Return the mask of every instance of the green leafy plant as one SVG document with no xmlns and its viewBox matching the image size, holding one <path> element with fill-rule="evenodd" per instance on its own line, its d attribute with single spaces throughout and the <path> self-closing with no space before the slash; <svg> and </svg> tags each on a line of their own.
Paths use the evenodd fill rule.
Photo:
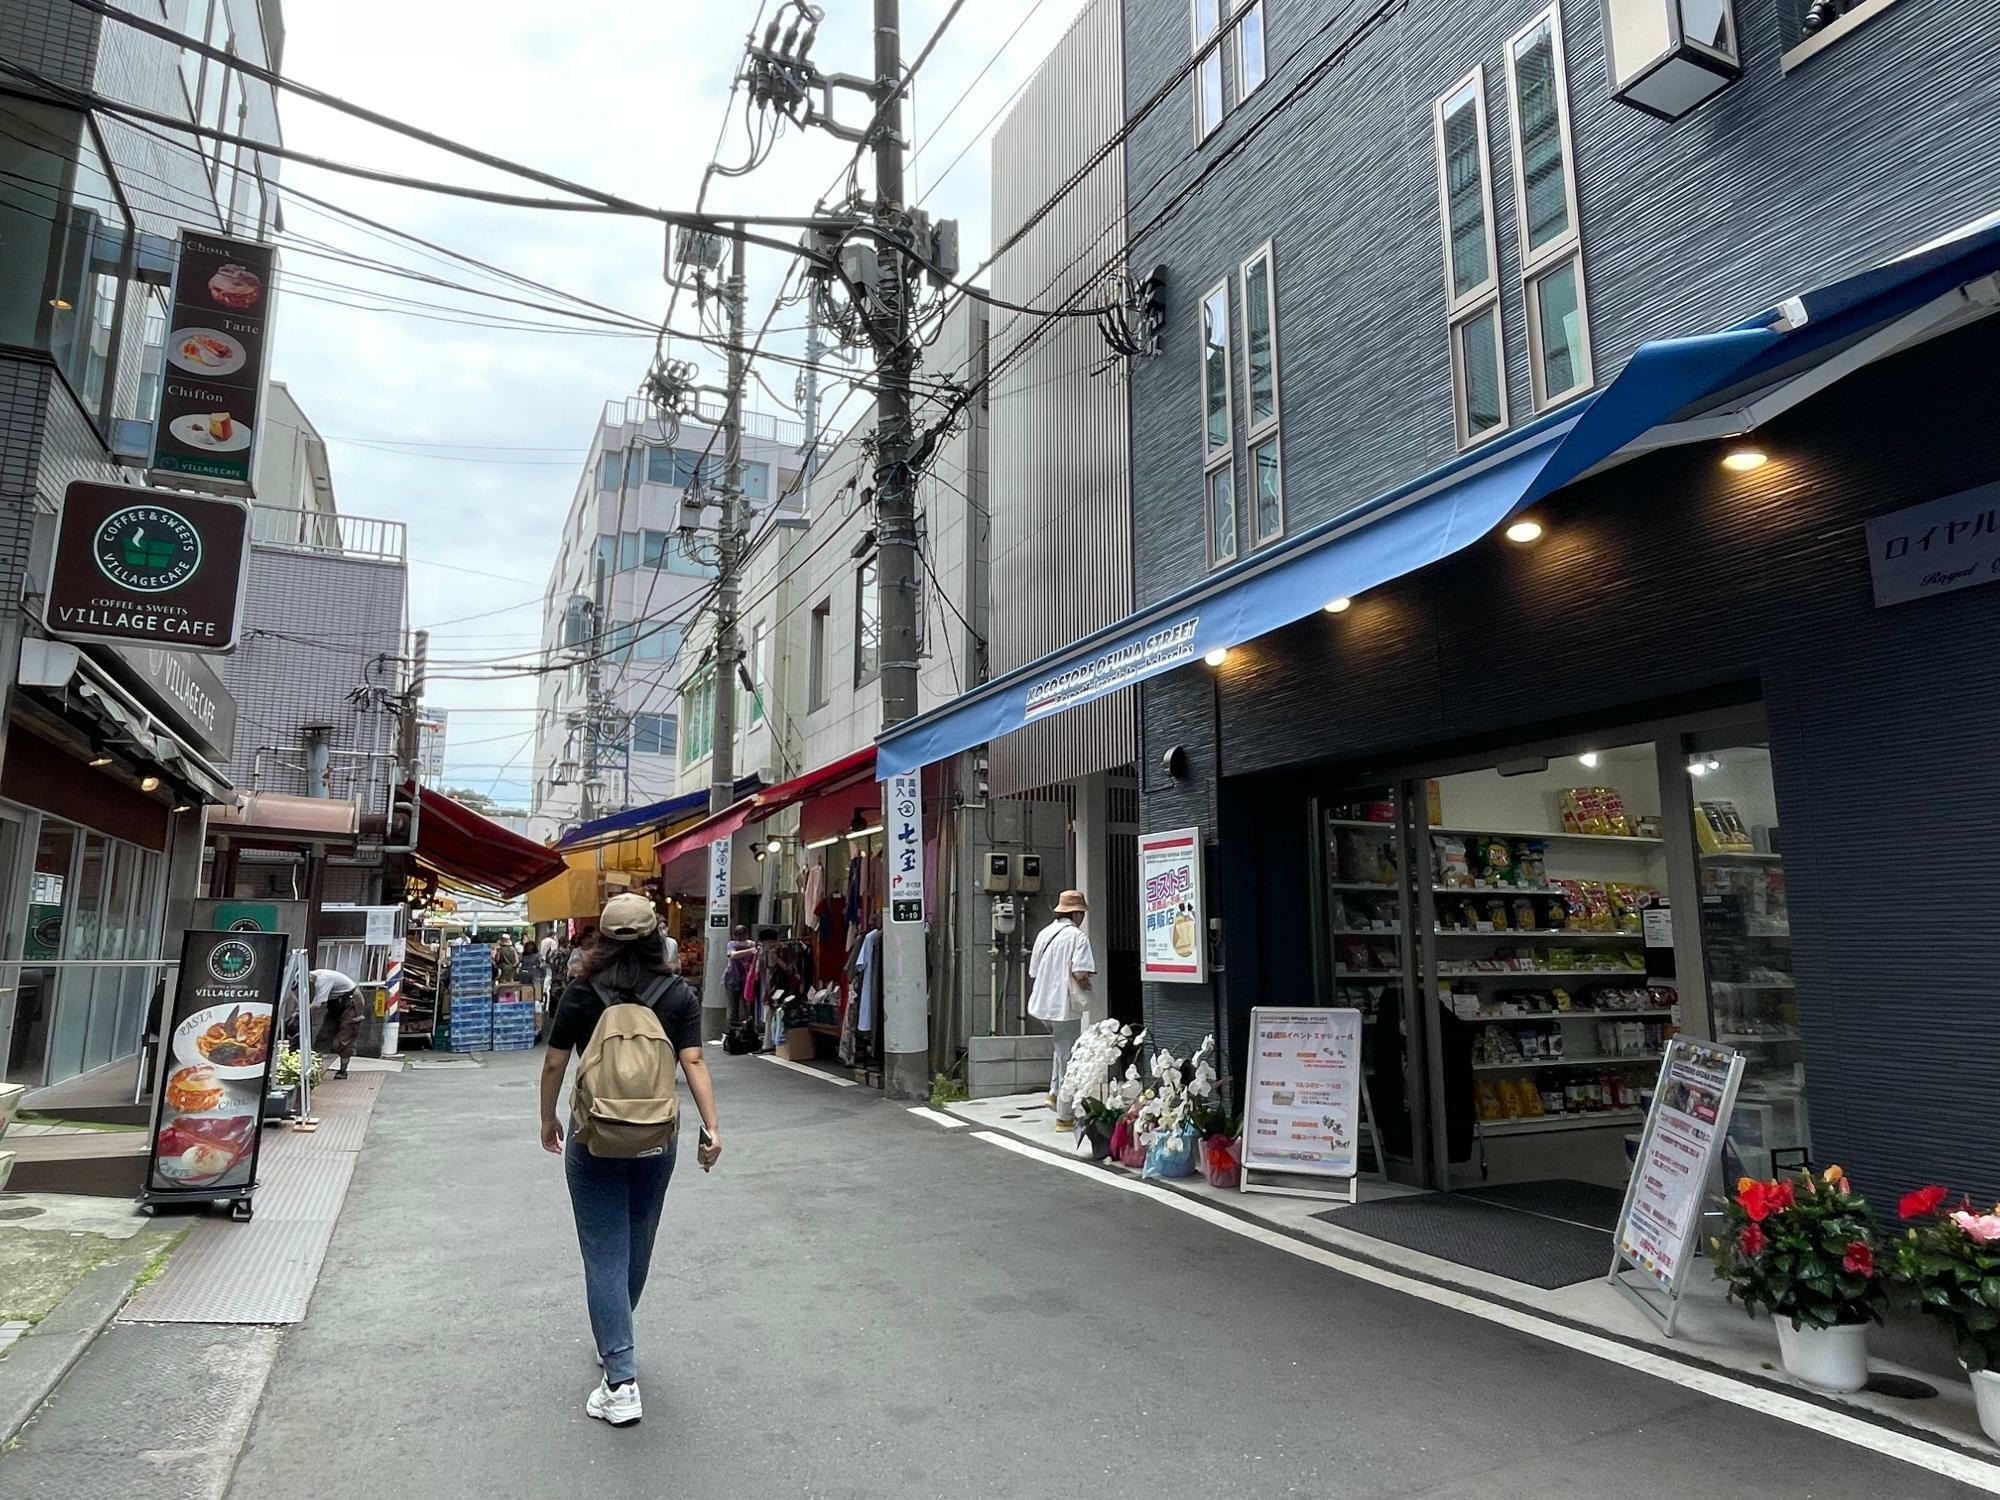
<svg viewBox="0 0 2000 1500">
<path fill-rule="evenodd" d="M 1817 1178 L 1805 1171 L 1796 1178 L 1765 1181 L 1742 1177 L 1728 1206 L 1730 1230 L 1714 1242 L 1717 1276 L 1728 1282 L 1728 1295 L 1753 1314 L 1759 1310 L 1789 1319 L 1794 1329 L 1861 1325 L 1880 1320 L 1887 1289 L 1875 1263 L 1875 1231 L 1869 1207 L 1836 1165 Z"/>
<path fill-rule="evenodd" d="M 951 1103 L 963 1101 L 969 1098 L 969 1092 L 963 1083 L 949 1073 L 941 1072 L 934 1075 L 930 1093 L 930 1104 L 932 1108 L 942 1110 Z"/>
<path fill-rule="evenodd" d="M 1905 1195 L 1899 1206 L 1901 1219 L 1913 1225 L 1894 1247 L 1894 1276 L 1901 1299 L 1944 1326 L 1956 1355 L 1969 1371 L 2000 1371 L 2000 1204 L 1987 1214 L 1976 1213 L 1967 1197 L 1956 1210 L 1946 1210 L 1947 1189 L 1933 1184 Z"/>
<path fill-rule="evenodd" d="M 300 1080 L 300 1053 L 296 1048 L 282 1047 L 274 1066 L 274 1078 L 279 1086 L 287 1089 L 296 1088 Z M 323 1054 L 316 1051 L 313 1057 L 311 1084 L 316 1088 L 323 1082 L 325 1066 Z"/>
</svg>

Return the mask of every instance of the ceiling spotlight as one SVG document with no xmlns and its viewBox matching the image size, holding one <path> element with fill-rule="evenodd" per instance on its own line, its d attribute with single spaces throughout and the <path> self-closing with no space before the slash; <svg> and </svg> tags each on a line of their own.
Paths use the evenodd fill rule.
<svg viewBox="0 0 2000 1500">
<path fill-rule="evenodd" d="M 1717 771 L 1722 768 L 1722 764 L 1719 759 L 1711 755 L 1707 759 L 1705 768 L 1709 771 Z"/>
<path fill-rule="evenodd" d="M 161 779 L 157 775 L 147 774 L 140 779 L 139 786 L 142 791 L 149 793 L 157 790 L 161 784 Z"/>
<path fill-rule="evenodd" d="M 781 842 L 778 838 L 774 837 L 767 842 L 766 847 L 769 853 L 774 854 L 780 852 L 781 846 Z"/>
<path fill-rule="evenodd" d="M 1225 663 L 1229 653 L 1227 647 L 1219 646 L 1208 651 L 1204 656 L 1204 660 L 1210 667 L 1219 667 Z"/>
<path fill-rule="evenodd" d="M 1345 612 L 1351 607 L 1352 601 L 1349 597 L 1344 596 L 1333 599 L 1324 606 L 1325 613 L 1336 614 Z"/>
<path fill-rule="evenodd" d="M 175 804 L 171 811 L 176 814 L 183 814 L 193 810 L 193 804 L 183 802 Z"/>
<path fill-rule="evenodd" d="M 1767 452 L 1752 446 L 1738 446 L 1725 455 L 1721 462 L 1725 468 L 1737 473 L 1748 473 L 1764 466 L 1770 460 Z"/>
<path fill-rule="evenodd" d="M 94 769 L 106 767 L 113 763 L 114 757 L 102 748 L 97 748 L 87 763 L 89 767 Z"/>
<path fill-rule="evenodd" d="M 1580 763 L 1583 767 L 1593 769 L 1599 764 L 1599 754 L 1594 751 L 1586 751 L 1579 756 Z"/>
<path fill-rule="evenodd" d="M 1690 761 L 1687 772 L 1692 776 L 1699 777 L 1705 776 L 1710 768 L 1708 761 L 1698 757 Z"/>
<path fill-rule="evenodd" d="M 68 300 L 60 296 L 49 299 L 49 306 L 56 310 L 65 312 L 73 310 L 73 304 Z"/>
<path fill-rule="evenodd" d="M 1504 534 L 1508 540 L 1518 545 L 1528 545 L 1540 539 L 1544 532 L 1544 527 L 1539 521 L 1525 517 L 1514 522 L 1507 527 Z"/>
</svg>

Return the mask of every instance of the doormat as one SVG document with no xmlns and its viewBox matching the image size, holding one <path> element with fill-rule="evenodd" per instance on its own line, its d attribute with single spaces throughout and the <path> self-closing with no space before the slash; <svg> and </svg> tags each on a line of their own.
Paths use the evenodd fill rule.
<svg viewBox="0 0 2000 1500">
<path fill-rule="evenodd" d="M 1319 1213 L 1313 1217 L 1329 1224 L 1474 1269 L 1548 1290 L 1606 1276 L 1611 1261 L 1610 1233 L 1475 1199 L 1469 1193 L 1435 1193 L 1422 1196 L 1390 1199 Z"/>
<path fill-rule="evenodd" d="M 1563 1179 L 1485 1186 L 1463 1190 L 1460 1195 L 1512 1209 L 1612 1232 L 1623 1204 L 1624 1190 L 1599 1184 Z"/>
</svg>

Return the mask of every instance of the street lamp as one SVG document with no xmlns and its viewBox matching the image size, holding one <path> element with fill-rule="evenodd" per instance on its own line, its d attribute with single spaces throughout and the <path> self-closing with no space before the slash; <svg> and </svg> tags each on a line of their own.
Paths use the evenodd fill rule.
<svg viewBox="0 0 2000 1500">
<path fill-rule="evenodd" d="M 1608 71 L 1614 97 L 1662 119 L 1675 120 L 1686 115 L 1734 81 L 1742 73 L 1733 0 L 1602 0 Z"/>
</svg>

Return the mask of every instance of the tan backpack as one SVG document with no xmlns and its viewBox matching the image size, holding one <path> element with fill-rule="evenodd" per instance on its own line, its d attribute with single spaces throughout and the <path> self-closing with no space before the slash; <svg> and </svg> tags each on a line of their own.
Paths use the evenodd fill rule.
<svg viewBox="0 0 2000 1500">
<path fill-rule="evenodd" d="M 633 1000 L 619 1001 L 600 988 L 606 1005 L 580 1058 L 572 1090 L 572 1137 L 595 1157 L 632 1159 L 664 1148 L 673 1141 L 677 1128 L 676 1053 L 653 1007 L 674 980 L 659 975 Z"/>
</svg>

